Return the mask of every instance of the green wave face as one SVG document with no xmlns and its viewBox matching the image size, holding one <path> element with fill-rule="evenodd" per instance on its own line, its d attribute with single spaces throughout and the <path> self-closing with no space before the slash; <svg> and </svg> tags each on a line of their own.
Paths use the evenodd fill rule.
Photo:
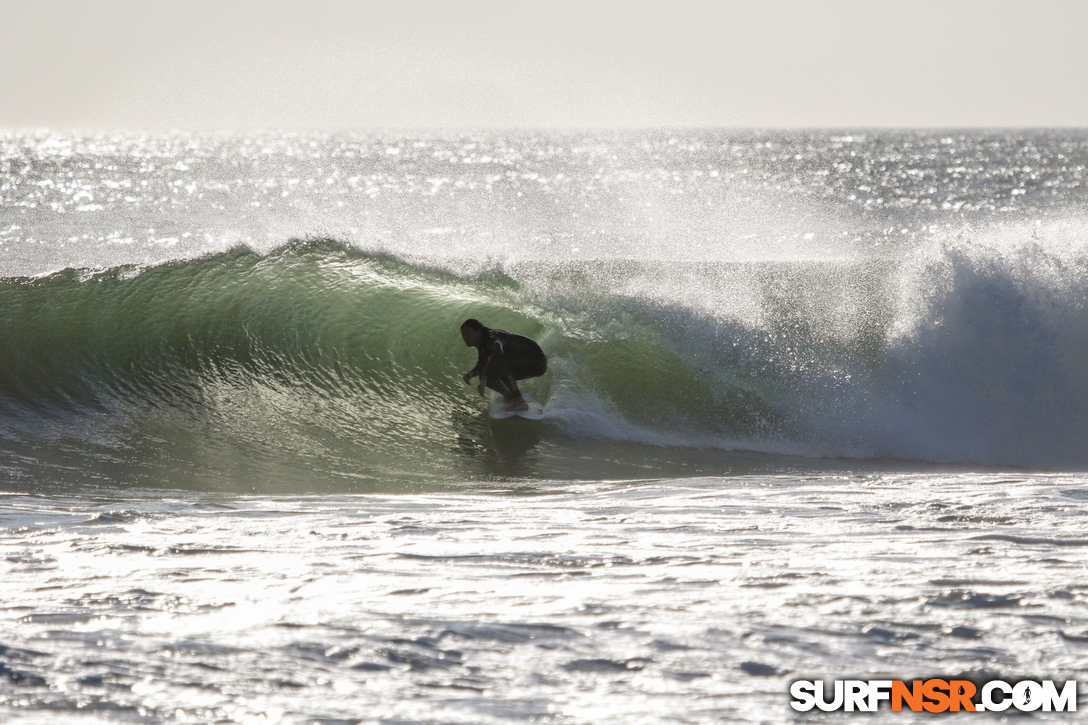
<svg viewBox="0 0 1088 725">
<path fill-rule="evenodd" d="M 265 255 L 244 250 L 143 269 L 129 267 L 0 280 L 0 475 L 12 486 L 42 487 L 41 481 L 109 480 L 172 486 L 295 491 L 447 486 L 461 482 L 673 476 L 793 466 L 783 455 L 1022 465 L 1058 469 L 1088 465 L 1082 441 L 1088 426 L 1088 376 L 1082 363 L 1088 345 L 1082 291 L 1088 266 L 952 249 L 919 267 L 880 263 L 758 263 L 700 267 L 621 262 L 583 268 L 555 265 L 463 275 L 326 241 L 295 242 Z M 547 407 L 544 422 L 489 420 L 486 401 L 460 379 L 477 357 L 460 341 L 459 326 L 468 317 L 537 339 L 549 356 L 549 373 L 522 386 Z"/>
<path fill-rule="evenodd" d="M 568 300 L 568 307 L 550 308 L 507 276 L 493 272 L 468 278 L 327 242 L 297 242 L 265 256 L 245 250 L 145 269 L 122 268 L 93 273 L 71 270 L 40 279 L 11 279 L 1 284 L 0 405 L 4 407 L 3 441 L 16 455 L 8 478 L 42 476 L 26 460 L 80 477 L 113 466 L 150 485 L 201 485 L 293 490 L 300 486 L 381 487 L 493 478 L 594 475 L 603 459 L 609 471 L 639 467 L 646 452 L 633 456 L 597 446 L 589 457 L 579 447 L 588 439 L 610 439 L 609 421 L 648 431 L 750 432 L 773 416 L 757 395 L 741 384 L 716 388 L 677 353 L 656 327 L 653 310 L 611 318 L 616 299 Z M 475 364 L 475 351 L 464 347 L 458 327 L 469 316 L 538 339 L 550 356 L 551 372 L 523 386 L 554 413 L 546 423 L 492 422 L 486 416 L 487 403 L 461 381 L 461 374 Z"/>
</svg>

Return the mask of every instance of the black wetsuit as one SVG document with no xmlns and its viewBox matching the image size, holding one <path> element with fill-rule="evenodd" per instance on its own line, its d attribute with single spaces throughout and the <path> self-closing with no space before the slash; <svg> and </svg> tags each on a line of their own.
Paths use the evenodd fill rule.
<svg viewBox="0 0 1088 725">
<path fill-rule="evenodd" d="M 468 374 L 469 378 L 479 375 L 484 378 L 487 387 L 502 394 L 507 401 L 520 398 L 521 394 L 517 384 L 517 380 L 542 376 L 546 372 L 547 366 L 546 356 L 536 342 L 524 336 L 484 327 L 480 344 L 476 346 L 478 351 L 478 363 Z"/>
</svg>

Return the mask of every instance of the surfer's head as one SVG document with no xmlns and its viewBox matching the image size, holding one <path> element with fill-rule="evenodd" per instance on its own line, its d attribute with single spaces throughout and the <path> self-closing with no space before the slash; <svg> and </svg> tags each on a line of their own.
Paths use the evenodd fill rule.
<svg viewBox="0 0 1088 725">
<path fill-rule="evenodd" d="M 475 319 L 468 319 L 460 326 L 461 334 L 466 346 L 471 347 L 475 347 L 482 343 L 486 336 L 487 328 Z"/>
</svg>

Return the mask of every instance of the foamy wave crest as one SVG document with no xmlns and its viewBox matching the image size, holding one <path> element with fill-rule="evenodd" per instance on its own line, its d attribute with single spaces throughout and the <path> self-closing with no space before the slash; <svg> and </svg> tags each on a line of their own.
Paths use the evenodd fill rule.
<svg viewBox="0 0 1088 725">
<path fill-rule="evenodd" d="M 943 244 L 903 272 L 904 292 L 885 358 L 870 381 L 873 433 L 865 437 L 875 451 L 904 457 L 1050 467 L 1078 467 L 1088 464 L 1088 451 L 1082 444 L 1088 432 L 1088 272 L 1088 255 L 1073 245 L 1045 245 L 1021 233 L 997 244 L 982 239 Z"/>
</svg>

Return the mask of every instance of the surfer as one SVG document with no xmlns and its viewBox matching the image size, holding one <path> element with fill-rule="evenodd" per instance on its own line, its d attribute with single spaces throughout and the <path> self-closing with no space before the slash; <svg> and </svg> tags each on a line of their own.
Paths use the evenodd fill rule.
<svg viewBox="0 0 1088 725">
<path fill-rule="evenodd" d="M 466 346 L 478 348 L 478 360 L 476 366 L 462 377 L 467 385 L 474 377 L 479 376 L 478 392 L 483 396 L 485 387 L 500 393 L 511 410 L 524 410 L 528 407 L 517 385 L 518 380 L 542 376 L 546 372 L 547 366 L 546 356 L 537 343 L 527 337 L 487 327 L 475 319 L 468 319 L 460 326 L 461 334 Z"/>
</svg>

